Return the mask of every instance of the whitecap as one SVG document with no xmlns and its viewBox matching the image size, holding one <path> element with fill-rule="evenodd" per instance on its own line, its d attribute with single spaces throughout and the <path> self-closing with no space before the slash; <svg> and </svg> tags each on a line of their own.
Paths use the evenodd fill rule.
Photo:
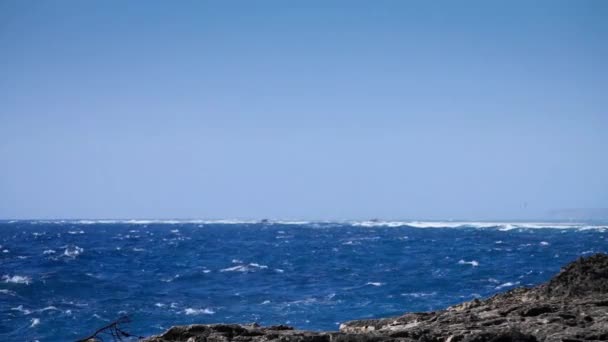
<svg viewBox="0 0 608 342">
<path fill-rule="evenodd" d="M 495 287 L 495 289 L 501 289 L 503 288 L 515 286 L 520 284 L 520 282 L 518 281 L 516 282 L 507 282 Z"/>
<path fill-rule="evenodd" d="M 2 278 L 5 283 L 7 283 L 24 284 L 29 285 L 32 281 L 30 277 L 26 276 L 12 275 L 14 276 L 5 275 L 4 274 Z"/>
<path fill-rule="evenodd" d="M 73 248 L 68 247 L 65 249 L 63 255 L 71 258 L 75 258 L 76 257 L 84 252 L 84 249 L 80 247 L 76 246 L 72 247 Z"/>
<path fill-rule="evenodd" d="M 142 248 L 141 248 L 133 248 L 133 251 L 138 252 L 142 252 L 146 250 Z"/>
<path fill-rule="evenodd" d="M 265 305 L 269 304 L 272 302 L 269 300 L 265 300 L 260 304 Z"/>
<path fill-rule="evenodd" d="M 212 315 L 216 312 L 211 309 L 207 308 L 202 309 L 186 308 L 183 312 L 187 315 L 199 315 L 201 314 Z"/>
<path fill-rule="evenodd" d="M 249 271 L 249 268 L 246 266 L 242 265 L 238 265 L 236 266 L 225 268 L 220 270 L 220 272 L 245 272 Z"/>
<path fill-rule="evenodd" d="M 166 304 L 160 303 L 155 303 L 155 306 L 161 308 L 166 306 Z"/>
<path fill-rule="evenodd" d="M 373 220 L 369 221 L 350 221 L 351 226 L 366 227 L 398 227 L 427 228 L 490 228 L 497 229 L 501 231 L 507 231 L 515 229 L 574 229 L 587 230 L 591 229 L 598 230 L 606 230 L 608 226 L 602 225 L 589 225 L 581 223 L 563 222 L 511 222 L 489 221 L 384 221 Z"/>
<path fill-rule="evenodd" d="M 34 318 L 30 321 L 32 322 L 30 326 L 31 328 L 35 327 L 40 324 L 40 319 L 38 318 Z"/>
<path fill-rule="evenodd" d="M 366 285 L 369 285 L 377 287 L 384 285 L 384 283 L 378 282 L 367 282 Z"/>
<path fill-rule="evenodd" d="M 477 267 L 479 266 L 479 262 L 475 260 L 470 261 L 466 261 L 462 259 L 460 260 L 459 260 L 458 264 L 463 265 L 467 264 L 473 266 L 473 267 Z"/>
<path fill-rule="evenodd" d="M 23 308 L 23 305 L 19 305 L 18 307 L 11 308 L 11 310 L 20 312 L 26 315 L 28 315 L 32 312 L 30 310 L 26 309 Z"/>
<path fill-rule="evenodd" d="M 438 293 L 434 292 L 413 292 L 411 293 L 402 293 L 401 296 L 404 296 L 418 298 L 425 297 L 434 296 Z"/>
<path fill-rule="evenodd" d="M 82 230 L 78 230 L 80 231 L 68 231 L 68 234 L 76 235 L 77 234 L 82 234 L 86 233 Z"/>
<path fill-rule="evenodd" d="M 546 241 L 541 241 L 539 244 L 542 246 L 548 246 L 550 243 Z"/>
<path fill-rule="evenodd" d="M 263 265 L 256 263 L 250 263 L 247 265 L 242 264 L 222 269 L 221 268 L 220 272 L 252 272 L 256 270 L 257 269 L 268 269 L 268 265 Z M 235 260 L 233 260 L 234 263 L 236 261 Z M 236 260 L 237 261 L 240 262 L 240 260 Z"/>
<path fill-rule="evenodd" d="M 17 294 L 13 291 L 12 291 L 5 289 L 0 289 L 0 294 L 11 295 L 9 296 L 14 296 Z"/>
<path fill-rule="evenodd" d="M 55 254 L 56 252 L 55 250 L 49 249 L 48 250 L 44 250 L 43 253 L 44 255 L 51 254 Z"/>
</svg>

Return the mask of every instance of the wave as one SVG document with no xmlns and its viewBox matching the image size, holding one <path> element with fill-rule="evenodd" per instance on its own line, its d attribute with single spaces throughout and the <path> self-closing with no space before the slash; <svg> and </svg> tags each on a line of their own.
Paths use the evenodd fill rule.
<svg viewBox="0 0 608 342">
<path fill-rule="evenodd" d="M 253 272 L 258 269 L 268 269 L 268 265 L 263 265 L 256 263 L 251 263 L 247 264 L 241 264 L 234 266 L 226 268 L 220 270 L 220 272 Z M 241 261 L 239 260 L 234 260 L 231 262 L 236 263 L 241 263 Z"/>
<path fill-rule="evenodd" d="M 13 291 L 12 291 L 5 289 L 0 289 L 0 294 L 3 294 L 12 296 L 16 296 L 16 293 Z"/>
<path fill-rule="evenodd" d="M 7 275 L 2 275 L 2 280 L 6 283 L 22 284 L 29 285 L 32 281 L 31 277 L 25 276 L 15 275 L 11 276 Z"/>
<path fill-rule="evenodd" d="M 414 292 L 410 293 L 402 293 L 401 296 L 417 298 L 427 297 L 434 296 L 438 293 L 436 292 Z"/>
<path fill-rule="evenodd" d="M 86 225 L 109 224 L 142 225 L 164 225 L 197 224 L 201 226 L 208 225 L 244 225 L 267 224 L 302 226 L 313 228 L 327 228 L 348 226 L 374 228 L 396 228 L 400 227 L 421 228 L 460 228 L 497 229 L 501 231 L 507 231 L 517 229 L 563 229 L 596 230 L 604 231 L 608 230 L 608 224 L 595 224 L 580 222 L 551 222 L 531 221 L 527 222 L 517 221 L 462 221 L 440 220 L 435 221 L 405 220 L 371 220 L 317 221 L 295 220 L 271 220 L 221 219 L 131 219 L 116 220 L 102 219 L 96 220 L 85 219 L 81 220 L 52 220 L 30 221 L 14 221 L 32 224 L 75 224 Z M 68 234 L 83 234 L 85 231 L 69 231 Z"/>
<path fill-rule="evenodd" d="M 479 262 L 475 260 L 470 261 L 466 261 L 462 259 L 460 260 L 459 260 L 458 264 L 463 265 L 470 265 L 474 267 L 478 267 L 479 266 Z"/>
<path fill-rule="evenodd" d="M 211 315 L 216 314 L 214 313 L 216 312 L 211 309 L 207 308 L 201 309 L 187 308 L 184 310 L 184 314 L 189 315 L 198 315 L 202 314 Z"/>
<path fill-rule="evenodd" d="M 585 230 L 596 229 L 603 230 L 608 229 L 608 225 L 595 225 L 583 223 L 561 222 L 517 222 L 495 221 L 374 221 L 350 221 L 351 226 L 366 227 L 401 227 L 424 228 L 491 228 L 498 229 L 502 231 L 506 231 L 516 229 L 576 229 Z"/>
<path fill-rule="evenodd" d="M 67 257 L 73 258 L 77 258 L 76 257 L 84 252 L 84 249 L 80 247 L 76 246 L 72 246 L 74 247 L 67 247 L 64 251 L 63 255 Z"/>
<path fill-rule="evenodd" d="M 499 290 L 508 287 L 512 287 L 520 284 L 520 282 L 518 281 L 516 282 L 507 282 L 502 284 L 495 287 L 495 289 Z"/>
<path fill-rule="evenodd" d="M 372 286 L 379 287 L 383 285 L 384 285 L 384 283 L 378 282 L 367 282 L 366 285 L 370 285 Z"/>
</svg>

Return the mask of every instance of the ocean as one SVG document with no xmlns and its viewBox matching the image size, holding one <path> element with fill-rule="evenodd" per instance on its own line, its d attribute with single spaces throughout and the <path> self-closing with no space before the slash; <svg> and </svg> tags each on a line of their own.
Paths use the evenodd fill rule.
<svg viewBox="0 0 608 342">
<path fill-rule="evenodd" d="M 345 222 L 263 222 L 231 221 L 76 220 L 72 221 L 0 221 L 0 341 L 71 341 L 87 336 L 98 328 L 126 314 L 132 321 L 126 330 L 137 335 L 157 334 L 173 325 L 223 322 L 246 323 L 256 322 L 263 325 L 284 324 L 311 330 L 337 330 L 340 322 L 355 319 L 399 315 L 406 312 L 434 310 L 475 298 L 481 298 L 519 286 L 531 286 L 546 281 L 564 265 L 580 256 L 607 251 L 607 225 L 602 223 L 458 222 L 359 221 Z"/>
</svg>

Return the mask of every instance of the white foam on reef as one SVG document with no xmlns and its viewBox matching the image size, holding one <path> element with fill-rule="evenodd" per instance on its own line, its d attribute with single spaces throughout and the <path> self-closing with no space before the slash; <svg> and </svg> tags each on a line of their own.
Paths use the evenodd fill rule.
<svg viewBox="0 0 608 342">
<path fill-rule="evenodd" d="M 208 308 L 198 309 L 190 308 L 186 308 L 183 312 L 187 315 L 198 315 L 202 314 L 211 315 L 215 314 L 215 310 L 214 312 L 213 310 Z"/>
<path fill-rule="evenodd" d="M 80 247 L 76 246 L 72 246 L 74 247 L 67 247 L 64 251 L 63 255 L 67 257 L 73 258 L 77 258 L 76 257 L 84 252 L 84 249 Z"/>
<path fill-rule="evenodd" d="M 188 224 L 196 224 L 200 227 L 207 225 L 231 225 L 264 223 L 286 225 L 294 225 L 312 227 L 341 227 L 348 225 L 359 227 L 401 227 L 424 228 L 491 228 L 506 231 L 517 229 L 541 229 L 545 228 L 562 229 L 597 230 L 608 231 L 608 224 L 591 224 L 579 222 L 547 222 L 493 221 L 465 221 L 439 220 L 435 221 L 405 220 L 374 220 L 352 221 L 317 221 L 295 220 L 275 220 L 267 221 L 236 219 L 165 219 L 135 219 L 113 220 L 104 219 L 98 220 L 83 219 L 85 220 L 66 220 L 24 221 L 33 225 L 42 224 L 119 224 L 136 225 L 167 224 L 171 225 Z"/>
<path fill-rule="evenodd" d="M 22 284 L 29 285 L 32 281 L 30 277 L 26 276 L 15 275 L 11 276 L 7 275 L 2 275 L 2 279 L 5 283 L 9 283 Z"/>
<path fill-rule="evenodd" d="M 57 221 L 44 221 L 51 223 L 58 223 L 60 224 L 65 223 L 86 224 L 90 225 L 95 224 L 119 224 L 140 225 L 163 224 L 174 224 L 172 225 L 181 224 L 251 224 L 260 222 L 255 220 L 224 219 L 211 220 L 195 219 L 185 219 L 187 220 L 180 219 L 128 219 L 126 220 L 83 220 L 67 221 L 63 220 Z"/>
<path fill-rule="evenodd" d="M 370 221 L 351 221 L 350 224 L 354 226 L 365 227 L 402 227 L 425 228 L 496 228 L 502 231 L 506 231 L 516 229 L 541 229 L 545 228 L 554 229 L 576 229 L 585 230 L 594 229 L 603 230 L 608 229 L 608 225 L 591 225 L 583 223 L 563 222 L 515 222 L 493 221 L 381 221 L 374 220 Z"/>
<path fill-rule="evenodd" d="M 466 264 L 470 265 L 474 267 L 478 267 L 479 266 L 479 262 L 475 260 L 470 261 L 466 261 L 462 259 L 460 260 L 459 260 L 458 264 L 462 265 L 466 265 Z"/>
</svg>

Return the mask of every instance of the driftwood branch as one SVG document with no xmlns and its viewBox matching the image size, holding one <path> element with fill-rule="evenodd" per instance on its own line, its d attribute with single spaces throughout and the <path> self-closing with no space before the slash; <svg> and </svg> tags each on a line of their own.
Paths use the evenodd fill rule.
<svg viewBox="0 0 608 342">
<path fill-rule="evenodd" d="M 75 342 L 85 342 L 100 341 L 104 341 L 102 335 L 108 335 L 112 337 L 112 341 L 124 341 L 123 338 L 135 337 L 136 338 L 144 338 L 141 336 L 134 335 L 123 330 L 123 326 L 131 322 L 131 319 L 127 316 L 123 316 L 118 319 L 112 322 L 107 325 L 100 328 L 89 336 Z"/>
</svg>

